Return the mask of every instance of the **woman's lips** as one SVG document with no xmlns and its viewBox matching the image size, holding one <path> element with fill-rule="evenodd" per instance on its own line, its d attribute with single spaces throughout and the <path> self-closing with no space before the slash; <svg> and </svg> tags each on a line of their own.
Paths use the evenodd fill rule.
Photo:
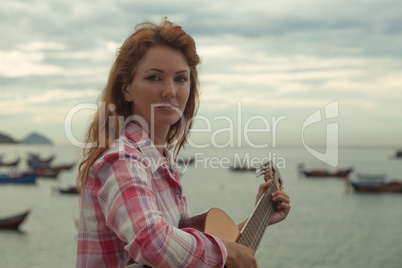
<svg viewBox="0 0 402 268">
<path fill-rule="evenodd" d="M 180 109 L 176 106 L 172 104 L 157 104 L 156 103 L 155 108 L 160 109 L 166 111 L 180 111 Z"/>
</svg>

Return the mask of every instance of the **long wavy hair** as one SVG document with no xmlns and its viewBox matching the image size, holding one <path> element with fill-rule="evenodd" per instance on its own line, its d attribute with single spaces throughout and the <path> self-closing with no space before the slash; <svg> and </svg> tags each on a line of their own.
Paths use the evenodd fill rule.
<svg viewBox="0 0 402 268">
<path fill-rule="evenodd" d="M 134 33 L 127 38 L 118 51 L 116 59 L 111 69 L 107 83 L 100 98 L 100 105 L 87 132 L 85 139 L 87 146 L 83 151 L 83 159 L 79 166 L 77 182 L 79 190 L 87 181 L 89 171 L 94 162 L 108 149 L 110 145 L 119 135 L 124 127 L 122 118 L 125 120 L 133 116 L 133 102 L 125 102 L 121 92 L 123 85 L 127 84 L 131 82 L 137 70 L 138 65 L 149 48 L 158 45 L 166 46 L 180 50 L 184 55 L 187 62 L 190 68 L 190 94 L 181 118 L 175 124 L 171 125 L 166 140 L 166 144 L 170 145 L 169 149 L 174 148 L 174 153 L 176 156 L 187 141 L 189 131 L 192 125 L 192 119 L 197 111 L 199 103 L 199 86 L 197 66 L 200 62 L 200 58 L 196 51 L 196 46 L 193 38 L 189 35 L 179 26 L 169 21 L 164 17 L 159 25 L 152 22 L 145 22 L 136 26 Z"/>
</svg>

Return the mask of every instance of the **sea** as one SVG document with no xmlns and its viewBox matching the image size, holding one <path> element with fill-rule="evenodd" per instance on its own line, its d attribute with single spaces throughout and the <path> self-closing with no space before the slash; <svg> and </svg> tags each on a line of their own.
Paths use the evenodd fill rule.
<svg viewBox="0 0 402 268">
<path fill-rule="evenodd" d="M 239 165 L 271 159 L 276 165 L 284 181 L 284 190 L 291 198 L 291 211 L 284 221 L 268 227 L 256 252 L 256 257 L 260 267 L 303 268 L 350 268 L 402 268 L 402 193 L 359 193 L 350 188 L 345 180 L 333 178 L 312 179 L 301 176 L 298 165 L 303 164 L 306 169 L 327 169 L 332 171 L 337 169 L 354 168 L 348 180 L 357 180 L 357 174 L 385 174 L 388 180 L 402 180 L 402 159 L 394 158 L 397 146 L 339 146 L 338 151 L 338 167 L 332 167 L 318 159 L 302 146 L 278 146 L 274 148 L 207 148 L 201 149 L 187 148 L 180 155 L 184 157 L 194 157 L 194 162 L 189 166 L 180 166 L 184 191 L 193 214 L 198 214 L 214 207 L 222 209 L 236 222 L 240 222 L 247 218 L 252 212 L 258 187 L 263 180 L 251 171 L 234 171 L 229 168 L 235 164 Z M 0 230 L 0 267 L 42 267 L 74 267 L 76 258 L 77 228 L 79 209 L 79 197 L 72 195 L 62 195 L 55 189 L 75 185 L 77 170 L 77 164 L 73 170 L 62 172 L 57 179 L 39 178 L 34 185 L 0 185 L 0 218 L 30 209 L 31 213 L 18 230 Z M 78 163 L 82 150 L 71 145 L 57 146 L 23 145 L 0 145 L 0 154 L 5 162 L 22 158 L 17 170 L 27 170 L 26 160 L 28 153 L 36 153 L 45 158 L 55 154 L 54 165 Z M 9 169 L 2 168 L 1 173 L 9 172 Z"/>
</svg>

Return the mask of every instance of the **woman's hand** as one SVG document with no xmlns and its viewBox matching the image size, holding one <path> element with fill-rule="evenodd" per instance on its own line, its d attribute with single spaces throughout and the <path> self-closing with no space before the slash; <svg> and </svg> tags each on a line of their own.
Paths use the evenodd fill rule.
<svg viewBox="0 0 402 268">
<path fill-rule="evenodd" d="M 255 256 L 255 252 L 252 249 L 237 243 L 225 240 L 221 240 L 222 242 L 225 246 L 226 247 L 228 256 L 225 265 L 228 268 L 257 268 L 259 267 L 256 260 Z"/>
<path fill-rule="evenodd" d="M 280 190 L 278 190 L 272 194 L 272 199 L 273 201 L 278 203 L 278 205 L 274 213 L 271 218 L 269 225 L 277 223 L 285 219 L 289 213 L 291 207 L 290 204 L 290 199 L 288 195 L 284 192 Z M 259 186 L 259 188 L 256 199 L 256 205 L 263 194 L 264 194 L 267 189 L 273 182 L 272 180 L 268 180 L 270 181 L 264 183 Z"/>
</svg>

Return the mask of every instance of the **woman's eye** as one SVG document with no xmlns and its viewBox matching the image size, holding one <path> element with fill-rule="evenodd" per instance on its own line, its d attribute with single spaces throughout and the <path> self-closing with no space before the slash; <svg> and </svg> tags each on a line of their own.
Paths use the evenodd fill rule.
<svg viewBox="0 0 402 268">
<path fill-rule="evenodd" d="M 158 76 L 154 75 L 150 75 L 152 76 L 147 77 L 147 80 L 154 81 L 160 81 L 161 80 Z"/>
<path fill-rule="evenodd" d="M 182 83 L 187 81 L 187 78 L 183 77 L 178 77 L 175 79 L 177 82 L 181 82 Z"/>
</svg>

